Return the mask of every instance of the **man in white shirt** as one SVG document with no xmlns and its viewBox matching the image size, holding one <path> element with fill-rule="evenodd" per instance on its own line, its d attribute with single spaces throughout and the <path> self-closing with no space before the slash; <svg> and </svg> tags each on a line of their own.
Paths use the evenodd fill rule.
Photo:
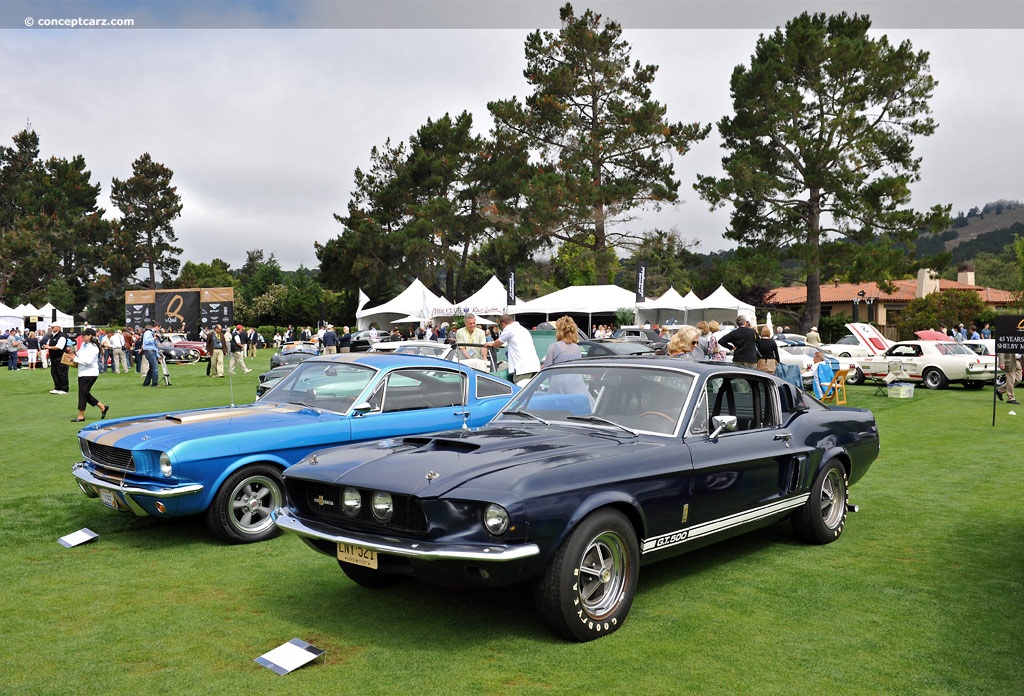
<svg viewBox="0 0 1024 696">
<path fill-rule="evenodd" d="M 113 329 L 108 335 L 109 341 L 113 351 L 113 373 L 128 373 L 128 366 L 125 353 L 125 342 L 123 334 L 119 331 Z"/>
<path fill-rule="evenodd" d="M 540 369 L 540 362 L 530 332 L 515 320 L 511 315 L 505 314 L 500 318 L 501 332 L 496 340 L 484 344 L 485 346 L 499 348 L 507 345 L 508 362 L 510 374 L 510 380 L 519 385 L 526 384 Z"/>
</svg>

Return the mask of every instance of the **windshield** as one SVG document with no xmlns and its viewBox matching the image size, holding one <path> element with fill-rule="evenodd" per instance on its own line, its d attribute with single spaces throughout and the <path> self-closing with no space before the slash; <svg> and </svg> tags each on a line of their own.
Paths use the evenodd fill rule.
<svg viewBox="0 0 1024 696">
<path fill-rule="evenodd" d="M 575 362 L 543 370 L 497 417 L 503 420 L 524 420 L 615 428 L 629 431 L 671 435 L 676 432 L 694 381 L 694 375 L 673 369 L 650 367 L 601 367 Z"/>
<path fill-rule="evenodd" d="M 367 366 L 355 364 L 318 362 L 307 361 L 302 363 L 267 392 L 261 399 L 261 403 L 299 404 L 340 413 L 347 412 L 374 377 L 377 371 Z"/>
</svg>

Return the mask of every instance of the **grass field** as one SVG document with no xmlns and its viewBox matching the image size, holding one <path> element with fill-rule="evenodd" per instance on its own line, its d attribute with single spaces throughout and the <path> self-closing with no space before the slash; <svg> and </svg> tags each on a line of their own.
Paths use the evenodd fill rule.
<svg viewBox="0 0 1024 696">
<path fill-rule="evenodd" d="M 0 635 L 5 654 L 0 685 L 2 694 L 233 694 L 582 694 L 1008 694 L 1024 692 L 1024 461 L 1021 455 L 1024 410 L 1012 417 L 1003 403 L 992 427 L 992 390 L 930 392 L 918 387 L 912 400 L 887 399 L 868 387 L 849 387 L 850 405 L 873 409 L 882 435 L 882 455 L 850 497 L 862 510 L 851 516 L 840 541 L 820 548 L 799 544 L 787 522 L 641 570 L 639 595 L 623 628 L 609 637 L 582 645 L 560 642 L 541 626 L 525 589 L 446 590 L 409 583 L 373 592 L 350 583 L 331 559 L 313 552 L 291 535 L 257 545 L 229 546 L 214 540 L 200 520 L 162 521 L 113 513 L 80 493 L 69 472 L 77 454 L 74 394 L 51 396 L 48 372 L 0 373 L 3 541 L 0 545 Z M 228 380 L 206 379 L 203 365 L 170 366 L 173 386 L 142 390 L 137 375 L 101 375 L 93 392 L 112 408 L 111 417 L 232 402 L 248 403 L 270 352 L 262 353 L 251 374 Z M 327 656 L 283 678 L 254 663 L 253 659 L 295 636 L 324 649 Z M 99 533 L 99 539 L 73 549 L 60 547 L 57 538 L 85 527 Z"/>
</svg>

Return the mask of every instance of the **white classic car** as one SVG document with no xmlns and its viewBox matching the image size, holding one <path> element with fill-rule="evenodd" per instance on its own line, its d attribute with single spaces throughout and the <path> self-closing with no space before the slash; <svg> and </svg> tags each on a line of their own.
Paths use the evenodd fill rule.
<svg viewBox="0 0 1024 696">
<path fill-rule="evenodd" d="M 965 388 L 977 389 L 994 379 L 996 370 L 994 356 L 980 356 L 964 345 L 949 341 L 925 340 L 910 340 L 896 343 L 881 355 L 860 359 L 859 364 L 867 379 L 884 379 L 891 371 L 892 363 L 898 363 L 901 381 L 921 382 L 928 389 L 943 389 L 953 382 L 962 383 Z"/>
<path fill-rule="evenodd" d="M 887 339 L 874 327 L 869 324 L 861 323 L 850 323 L 845 326 L 851 332 L 834 343 L 819 346 L 826 355 L 832 355 L 842 358 L 863 358 L 884 353 L 893 343 Z"/>
</svg>

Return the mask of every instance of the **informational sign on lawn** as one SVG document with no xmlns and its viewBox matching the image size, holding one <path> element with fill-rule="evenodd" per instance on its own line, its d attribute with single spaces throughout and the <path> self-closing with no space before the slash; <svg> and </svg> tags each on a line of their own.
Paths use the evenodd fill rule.
<svg viewBox="0 0 1024 696">
<path fill-rule="evenodd" d="M 1024 353 L 1024 316 L 997 316 L 995 322 L 995 349 L 997 353 Z"/>
</svg>

